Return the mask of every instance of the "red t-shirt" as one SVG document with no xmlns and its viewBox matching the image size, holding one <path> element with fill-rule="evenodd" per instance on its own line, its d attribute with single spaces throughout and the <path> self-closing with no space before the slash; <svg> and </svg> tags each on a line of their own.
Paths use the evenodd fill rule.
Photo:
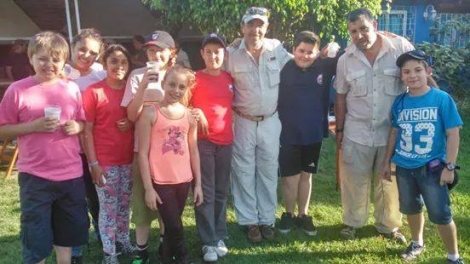
<svg viewBox="0 0 470 264">
<path fill-rule="evenodd" d="M 125 132 L 118 131 L 117 121 L 127 117 L 126 108 L 120 106 L 124 93 L 124 86 L 118 90 L 111 88 L 104 80 L 90 86 L 83 94 L 83 100 L 85 113 L 87 122 L 94 123 L 93 135 L 95 150 L 97 156 L 97 160 L 104 166 L 112 166 L 128 164 L 132 164 L 133 154 L 133 130 L 132 128 Z"/>
<path fill-rule="evenodd" d="M 198 138 L 207 139 L 216 144 L 225 145 L 231 144 L 233 141 L 232 118 L 233 85 L 233 79 L 228 73 L 224 71 L 219 75 L 215 76 L 207 74 L 202 71 L 198 71 L 196 74 L 196 85 L 194 89 L 191 101 L 194 108 L 200 108 L 207 118 L 209 125 L 209 135 L 198 134 Z"/>
</svg>

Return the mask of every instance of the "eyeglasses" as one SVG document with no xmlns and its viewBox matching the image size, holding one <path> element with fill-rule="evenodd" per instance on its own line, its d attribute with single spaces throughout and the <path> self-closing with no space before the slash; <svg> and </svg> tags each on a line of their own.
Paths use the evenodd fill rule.
<svg viewBox="0 0 470 264">
<path fill-rule="evenodd" d="M 268 9 L 261 7 L 251 7 L 247 9 L 245 13 L 247 15 L 254 15 L 269 16 L 269 12 Z"/>
</svg>

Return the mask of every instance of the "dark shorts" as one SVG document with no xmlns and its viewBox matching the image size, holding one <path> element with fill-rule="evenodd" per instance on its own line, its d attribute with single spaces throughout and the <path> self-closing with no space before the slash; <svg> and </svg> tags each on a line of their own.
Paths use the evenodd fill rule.
<svg viewBox="0 0 470 264">
<path fill-rule="evenodd" d="M 279 156 L 280 176 L 283 177 L 293 176 L 298 174 L 302 172 L 302 171 L 310 173 L 316 173 L 318 168 L 318 164 L 322 143 L 320 142 L 310 145 L 293 145 L 281 146 Z"/>
<path fill-rule="evenodd" d="M 88 231 L 89 221 L 87 215 L 87 211 L 85 197 L 85 187 L 83 177 L 70 180 L 56 182 L 48 180 L 26 173 L 19 173 L 21 219 L 21 231 L 20 235 L 23 251 L 23 260 L 25 264 L 33 263 L 37 263 L 50 255 L 54 245 L 65 247 L 72 247 L 87 244 L 88 238 Z"/>
</svg>

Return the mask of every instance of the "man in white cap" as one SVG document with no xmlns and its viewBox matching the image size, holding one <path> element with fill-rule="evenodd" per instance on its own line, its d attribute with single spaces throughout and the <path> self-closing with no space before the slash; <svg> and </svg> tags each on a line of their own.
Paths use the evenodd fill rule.
<svg viewBox="0 0 470 264">
<path fill-rule="evenodd" d="M 264 238 L 269 240 L 273 239 L 275 235 L 273 226 L 275 222 L 275 214 L 277 203 L 278 160 L 281 125 L 276 111 L 280 76 L 280 71 L 291 56 L 278 40 L 264 38 L 268 28 L 268 9 L 260 7 L 249 7 L 241 19 L 241 30 L 243 34 L 243 40 L 237 48 L 229 48 L 228 70 L 233 77 L 235 85 L 233 107 L 234 113 L 234 135 L 232 167 L 232 191 L 237 220 L 240 225 L 246 226 L 248 239 L 253 242 L 259 242 Z"/>
</svg>

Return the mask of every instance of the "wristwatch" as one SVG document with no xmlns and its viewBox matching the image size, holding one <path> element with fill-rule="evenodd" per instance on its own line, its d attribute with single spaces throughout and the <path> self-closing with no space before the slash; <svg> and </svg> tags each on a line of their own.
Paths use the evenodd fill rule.
<svg viewBox="0 0 470 264">
<path fill-rule="evenodd" d="M 450 162 L 446 163 L 446 169 L 450 171 L 455 171 L 453 170 L 457 169 L 458 166 L 454 163 Z"/>
</svg>

